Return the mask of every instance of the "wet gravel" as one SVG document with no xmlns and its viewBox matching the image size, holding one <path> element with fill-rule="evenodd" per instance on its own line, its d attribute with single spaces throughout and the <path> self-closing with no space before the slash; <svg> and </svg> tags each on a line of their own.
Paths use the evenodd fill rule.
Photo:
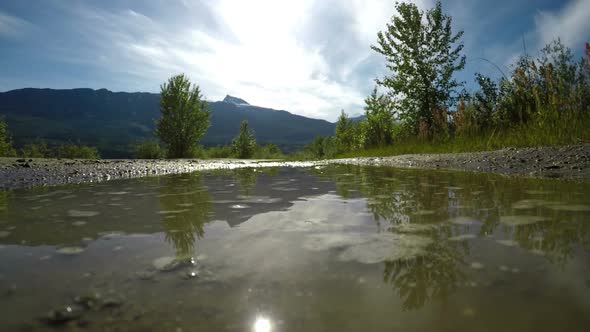
<svg viewBox="0 0 590 332">
<path fill-rule="evenodd" d="M 363 165 L 382 165 L 405 168 L 444 169 L 470 171 L 488 173 L 496 173 L 513 176 L 520 176 L 544 178 L 558 178 L 571 180 L 590 181 L 590 143 L 570 146 L 560 147 L 521 148 L 508 148 L 489 152 L 442 154 L 417 154 L 375 158 L 340 159 L 330 162 Z"/>
<path fill-rule="evenodd" d="M 386 157 L 340 159 L 324 161 L 292 162 L 265 160 L 200 160 L 194 159 L 172 160 L 76 160 L 0 158 L 0 189 L 12 189 L 39 186 L 49 186 L 73 183 L 96 182 L 109 180 L 182 173 L 206 170 L 221 169 L 274 167 L 310 167 L 331 164 L 345 164 L 387 166 L 406 168 L 439 169 L 459 170 L 489 173 L 496 173 L 513 176 L 521 176 L 590 181 L 590 143 L 565 147 L 511 148 L 487 152 L 448 154 L 417 154 Z"/>
<path fill-rule="evenodd" d="M 195 159 L 163 160 L 131 160 L 127 159 L 111 160 L 47 159 L 32 159 L 0 158 L 0 189 L 8 189 L 27 188 L 37 186 L 52 186 L 56 185 L 106 181 L 111 180 L 184 173 L 207 170 L 222 169 L 272 167 L 309 167 L 318 164 L 317 162 L 287 162 L 263 160 L 199 160 Z"/>
</svg>

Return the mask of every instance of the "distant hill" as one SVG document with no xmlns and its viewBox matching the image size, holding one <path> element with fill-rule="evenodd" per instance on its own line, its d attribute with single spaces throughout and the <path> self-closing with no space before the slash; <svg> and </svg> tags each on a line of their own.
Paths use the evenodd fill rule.
<svg viewBox="0 0 590 332">
<path fill-rule="evenodd" d="M 359 115 L 352 117 L 351 118 L 352 122 L 355 123 L 356 123 L 366 120 L 366 115 L 362 114 L 364 115 Z"/>
<path fill-rule="evenodd" d="M 159 106 L 160 94 L 140 93 L 112 92 L 108 90 L 78 89 L 60 90 L 27 88 L 0 93 L 0 117 L 5 117 L 17 147 L 41 138 L 51 144 L 59 144 L 69 142 L 80 143 L 98 147 L 103 157 L 110 158 L 130 157 L 133 145 L 153 136 L 155 120 L 160 117 Z M 222 102 L 208 102 L 212 113 L 211 126 L 202 141 L 204 146 L 213 146 L 229 144 L 238 131 L 241 120 L 247 120 L 254 131 L 258 142 L 262 144 L 271 143 L 277 144 L 284 151 L 289 152 L 299 149 L 319 135 L 330 135 L 334 134 L 335 124 L 327 121 L 300 116 L 281 110 L 277 110 L 250 105 L 245 100 L 227 95 Z"/>
</svg>

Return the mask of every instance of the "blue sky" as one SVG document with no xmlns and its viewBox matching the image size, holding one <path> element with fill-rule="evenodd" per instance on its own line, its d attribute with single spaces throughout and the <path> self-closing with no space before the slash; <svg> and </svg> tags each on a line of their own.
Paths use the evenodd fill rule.
<svg viewBox="0 0 590 332">
<path fill-rule="evenodd" d="M 182 0 L 103 1 L 51 0 L 4 0 L 0 5 L 0 91 L 26 87 L 53 88 L 105 88 L 115 91 L 137 91 L 158 92 L 160 84 L 173 74 L 184 72 L 201 87 L 208 100 L 220 100 L 227 94 L 239 96 L 252 104 L 286 110 L 306 116 L 335 120 L 342 108 L 350 114 L 361 114 L 364 98 L 374 86 L 374 78 L 386 74 L 383 59 L 369 48 L 375 42 L 377 31 L 382 30 L 394 12 L 394 0 Z M 581 57 L 584 42 L 590 40 L 590 0 L 443 0 L 444 10 L 453 17 L 455 30 L 466 30 L 463 39 L 468 62 L 465 71 L 458 76 L 471 85 L 475 71 L 495 76 L 499 75 L 497 69 L 478 58 L 486 58 L 508 71 L 510 65 L 523 51 L 523 37 L 529 54 L 535 55 L 541 46 L 558 36 Z M 416 0 L 421 8 L 432 7 L 435 0 Z"/>
</svg>

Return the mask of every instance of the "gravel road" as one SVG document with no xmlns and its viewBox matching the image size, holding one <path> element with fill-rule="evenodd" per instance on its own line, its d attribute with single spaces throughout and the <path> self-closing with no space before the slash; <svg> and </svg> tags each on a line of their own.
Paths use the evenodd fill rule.
<svg viewBox="0 0 590 332">
<path fill-rule="evenodd" d="M 448 154 L 418 154 L 373 158 L 357 158 L 302 162 L 290 162 L 266 160 L 195 160 L 191 159 L 175 160 L 77 160 L 0 158 L 0 189 L 6 190 L 39 186 L 49 186 L 72 183 L 95 182 L 118 179 L 191 172 L 203 170 L 221 169 L 273 167 L 309 167 L 330 164 L 345 164 L 387 166 L 406 168 L 443 169 L 505 174 L 512 176 L 522 176 L 565 179 L 580 181 L 590 181 L 590 143 L 571 146 L 516 149 L 510 148 L 487 152 Z"/>
</svg>

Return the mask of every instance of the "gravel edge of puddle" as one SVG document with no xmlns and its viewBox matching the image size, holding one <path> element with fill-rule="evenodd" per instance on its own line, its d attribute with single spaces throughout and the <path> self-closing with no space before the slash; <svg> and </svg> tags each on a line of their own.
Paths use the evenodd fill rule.
<svg viewBox="0 0 590 332">
<path fill-rule="evenodd" d="M 377 166 L 387 166 L 404 168 L 454 170 L 484 173 L 493 173 L 514 176 L 544 178 L 555 178 L 585 182 L 590 181 L 590 143 L 560 147 L 512 148 L 486 152 L 438 154 L 415 154 L 386 157 L 377 157 L 355 158 L 314 161 L 245 160 L 229 159 L 204 160 L 192 159 L 160 160 L 142 160 L 120 159 L 106 160 L 56 159 L 42 159 L 0 158 L 0 190 L 83 183 L 161 175 L 187 173 L 198 171 L 222 169 L 275 167 L 311 167 L 332 164 L 343 164 Z"/>
</svg>

